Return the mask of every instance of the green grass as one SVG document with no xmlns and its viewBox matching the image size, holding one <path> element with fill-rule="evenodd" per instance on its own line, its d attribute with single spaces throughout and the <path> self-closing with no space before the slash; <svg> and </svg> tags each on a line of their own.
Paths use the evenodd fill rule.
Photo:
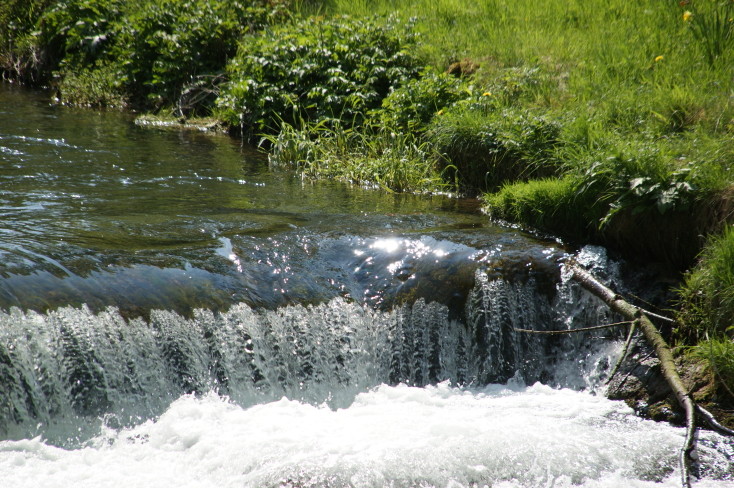
<svg viewBox="0 0 734 488">
<path fill-rule="evenodd" d="M 595 201 L 584 201 L 585 195 L 579 194 L 577 180 L 570 176 L 560 178 L 538 179 L 527 182 L 508 183 L 498 192 L 486 195 L 487 208 L 489 215 L 496 219 L 514 222 L 520 222 L 533 228 L 556 233 L 558 229 L 563 229 L 563 235 L 573 240 L 588 240 L 594 229 L 589 227 L 594 220 Z"/>
<path fill-rule="evenodd" d="M 711 339 L 723 337 L 734 338 L 734 226 L 728 225 L 723 232 L 713 238 L 702 254 L 698 265 L 687 274 L 681 292 L 681 309 L 680 316 L 685 326 L 680 332 L 684 336 L 692 336 L 696 340 Z"/>
<path fill-rule="evenodd" d="M 450 191 L 452 187 L 442 175 L 437 162 L 440 158 L 430 145 L 414 134 L 407 132 L 394 131 L 384 126 L 363 127 L 359 130 L 347 129 L 338 124 L 321 123 L 316 125 L 309 125 L 304 129 L 297 129 L 288 124 L 283 124 L 281 132 L 274 136 L 267 136 L 266 140 L 270 143 L 269 159 L 271 166 L 278 168 L 298 169 L 304 176 L 312 178 L 330 178 L 367 186 L 377 187 L 393 192 L 437 193 Z"/>
<path fill-rule="evenodd" d="M 724 396 L 734 400 L 734 340 L 729 337 L 719 337 L 714 339 L 703 340 L 690 349 L 690 354 L 695 358 L 704 360 L 709 366 L 715 379 L 716 384 L 722 386 L 721 390 Z"/>
<path fill-rule="evenodd" d="M 486 106 L 470 107 L 461 104 L 434 118 L 426 133 L 426 138 L 443 156 L 445 161 L 452 169 L 459 184 L 459 190 L 469 194 L 498 189 L 505 183 L 552 175 L 557 172 L 559 165 L 555 154 L 560 128 L 556 121 L 524 111 L 496 106 L 490 100 Z M 492 98 L 488 95 L 482 98 Z"/>
</svg>

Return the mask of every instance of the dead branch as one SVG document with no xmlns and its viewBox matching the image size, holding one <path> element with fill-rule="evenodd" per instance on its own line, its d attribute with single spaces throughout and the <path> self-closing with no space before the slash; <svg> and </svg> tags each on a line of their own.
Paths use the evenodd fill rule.
<svg viewBox="0 0 734 488">
<path fill-rule="evenodd" d="M 611 372 L 605 384 L 609 384 L 619 370 L 622 364 L 627 356 L 636 328 L 637 324 L 637 320 L 632 320 L 628 335 L 619 358 L 616 363 Z"/>
<path fill-rule="evenodd" d="M 650 311 L 646 309 L 640 309 L 643 313 L 649 317 L 663 321 L 669 323 L 674 324 L 676 323 L 675 319 L 670 318 Z"/>
<path fill-rule="evenodd" d="M 691 454 L 694 448 L 695 416 L 696 407 L 677 371 L 671 349 L 655 326 L 641 309 L 632 305 L 597 280 L 589 273 L 575 264 L 570 264 L 569 268 L 572 273 L 572 278 L 583 287 L 606 303 L 613 310 L 628 319 L 637 321 L 646 339 L 654 349 L 661 365 L 661 370 L 666 381 L 672 390 L 678 402 L 685 412 L 686 424 L 686 431 L 685 440 L 680 453 L 679 460 L 683 487 L 690 488 L 690 466 L 693 461 Z"/>
<path fill-rule="evenodd" d="M 700 405 L 696 404 L 696 408 L 703 418 L 709 425 L 712 429 L 718 432 L 723 435 L 734 436 L 734 430 L 728 428 L 719 423 L 713 415 L 707 410 Z"/>
<path fill-rule="evenodd" d="M 559 330 L 536 330 L 528 329 L 514 328 L 514 330 L 518 332 L 538 334 L 554 335 L 575 333 L 602 329 L 609 328 L 621 325 L 626 325 L 631 323 L 631 321 L 624 321 L 620 322 L 607 324 L 582 328 L 575 329 Z"/>
</svg>

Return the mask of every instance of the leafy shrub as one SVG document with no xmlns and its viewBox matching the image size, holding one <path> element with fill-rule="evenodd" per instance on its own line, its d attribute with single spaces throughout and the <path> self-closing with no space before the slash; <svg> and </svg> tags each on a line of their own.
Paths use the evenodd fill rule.
<svg viewBox="0 0 734 488">
<path fill-rule="evenodd" d="M 407 80 L 418 77 L 419 60 L 409 52 L 415 41 L 415 35 L 410 32 L 410 25 L 405 26 L 395 18 L 384 19 L 374 18 L 359 20 L 340 17 L 333 19 L 309 18 L 290 25 L 280 26 L 259 35 L 247 36 L 240 46 L 237 56 L 229 63 L 228 72 L 231 82 L 226 85 L 219 99 L 220 116 L 233 127 L 240 127 L 247 136 L 265 132 L 275 132 L 282 123 L 297 125 L 302 120 L 315 124 L 322 120 L 341 119 L 345 126 L 360 125 L 368 111 L 378 108 L 388 94 Z"/>
<path fill-rule="evenodd" d="M 134 92 L 146 94 L 152 105 L 161 105 L 175 100 L 185 86 L 202 76 L 217 73 L 223 70 L 228 59 L 235 54 L 237 41 L 244 31 L 261 29 L 267 22 L 269 12 L 263 7 L 252 6 L 253 2 L 247 2 L 223 0 L 209 1 L 155 0 L 145 9 L 137 12 L 123 24 L 119 34 L 118 48 L 113 51 L 113 57 L 130 60 L 125 65 L 127 78 L 135 88 Z"/>
<path fill-rule="evenodd" d="M 131 104 L 126 96 L 126 92 L 121 82 L 123 75 L 114 65 L 106 65 L 95 69 L 85 69 L 79 72 L 70 72 L 66 74 L 63 81 L 64 103 L 79 106 L 125 107 Z"/>
<path fill-rule="evenodd" d="M 17 79 L 23 81 L 42 81 L 43 61 L 34 41 L 32 33 L 44 10 L 51 4 L 54 0 L 4 0 L 0 5 L 0 37 L 0 72 L 4 78 Z"/>
<path fill-rule="evenodd" d="M 430 71 L 424 73 L 418 78 L 408 81 L 388 95 L 382 102 L 382 107 L 376 112 L 382 123 L 400 130 L 413 131 L 423 130 L 425 126 L 437 113 L 458 101 L 470 97 L 471 91 L 464 81 L 447 74 Z"/>
<path fill-rule="evenodd" d="M 91 67 L 97 59 L 104 57 L 119 28 L 115 25 L 124 15 L 124 2 L 120 0 L 65 0 L 57 2 L 44 12 L 39 22 L 38 43 L 52 61 L 49 68 L 56 69 L 65 65 L 79 70 Z"/>
<path fill-rule="evenodd" d="M 510 110 L 477 110 L 472 107 L 486 107 L 487 102 L 475 99 L 458 105 L 457 109 L 435 118 L 426 135 L 444 156 L 446 163 L 455 169 L 461 182 L 461 190 L 468 193 L 496 190 L 508 182 L 548 176 L 556 172 L 558 164 L 554 154 L 561 128 L 557 122 L 530 113 Z M 482 97 L 489 99 L 489 95 Z"/>
<path fill-rule="evenodd" d="M 129 100 L 138 107 L 155 109 L 176 103 L 187 86 L 195 85 L 202 79 L 219 79 L 212 76 L 223 71 L 227 60 L 236 53 L 237 41 L 245 31 L 263 28 L 280 11 L 265 0 L 244 1 L 210 0 L 142 0 L 134 3 L 121 0 L 62 0 L 49 9 L 41 18 L 38 42 L 58 64 L 62 100 L 70 102 L 85 98 L 91 104 L 104 104 L 105 99 L 92 100 L 90 96 L 77 92 L 83 87 L 93 87 L 95 92 L 115 91 L 115 98 Z M 114 72 L 119 77 L 111 84 L 105 74 Z"/>
<path fill-rule="evenodd" d="M 634 147 L 614 147 L 607 151 L 608 156 L 586 165 L 579 178 L 578 193 L 596 195 L 599 202 L 609 209 L 599 223 L 599 228 L 604 228 L 620 213 L 640 214 L 652 210 L 661 215 L 674 211 L 686 211 L 691 209 L 696 195 L 690 166 L 676 169 L 668 156 L 653 147 L 634 145 Z M 605 153 L 601 152 L 597 157 Z"/>
<path fill-rule="evenodd" d="M 698 183 L 699 175 L 692 165 L 681 166 L 681 162 L 655 146 L 618 141 L 617 144 L 597 152 L 596 159 L 579 165 L 583 168 L 576 174 L 578 195 L 581 200 L 593 200 L 598 211 L 592 224 L 594 228 L 591 237 L 635 260 L 651 260 L 677 273 L 691 265 L 703 243 L 701 235 L 710 231 L 711 223 L 701 202 L 705 201 L 707 193 Z"/>
</svg>

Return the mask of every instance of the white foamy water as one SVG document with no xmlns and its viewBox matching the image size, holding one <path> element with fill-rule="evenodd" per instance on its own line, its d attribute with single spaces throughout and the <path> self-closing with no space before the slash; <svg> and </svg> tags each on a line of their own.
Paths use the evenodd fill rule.
<svg viewBox="0 0 734 488">
<path fill-rule="evenodd" d="M 638 418 L 625 404 L 585 393 L 543 386 L 491 385 L 483 389 L 467 390 L 443 384 L 428 387 L 382 386 L 358 396 L 350 407 L 335 410 L 288 399 L 242 408 L 214 394 L 180 397 L 161 417 L 130 429 L 102 432 L 84 448 L 69 450 L 46 445 L 41 438 L 0 442 L 0 476 L 4 486 L 21 488 L 84 487 L 220 487 L 484 487 L 678 487 L 677 454 L 683 438 L 682 429 Z M 699 453 L 706 469 L 696 487 L 732 487 L 734 446 L 709 433 L 700 434 Z"/>
</svg>

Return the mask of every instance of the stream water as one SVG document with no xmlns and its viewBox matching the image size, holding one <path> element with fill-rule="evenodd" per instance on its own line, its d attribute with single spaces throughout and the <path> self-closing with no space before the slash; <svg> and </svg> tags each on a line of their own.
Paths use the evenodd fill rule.
<svg viewBox="0 0 734 488">
<path fill-rule="evenodd" d="M 601 277 L 622 286 L 615 264 L 601 248 L 567 249 L 555 242 L 489 223 L 474 201 L 392 194 L 331 182 L 308 182 L 291 173 L 269 171 L 265 157 L 228 136 L 137 126 L 130 115 L 49 106 L 45 95 L 0 84 L 0 480 L 7 487 L 539 487 L 678 486 L 677 455 L 684 434 L 679 428 L 638 418 L 628 406 L 603 396 L 603 382 L 619 351 L 619 337 L 611 332 L 550 336 L 517 331 L 577 328 L 616 320 L 601 304 L 564 278 L 561 261 L 571 253 Z M 700 487 L 730 487 L 734 479 L 734 443 L 709 432 L 699 433 Z"/>
</svg>

